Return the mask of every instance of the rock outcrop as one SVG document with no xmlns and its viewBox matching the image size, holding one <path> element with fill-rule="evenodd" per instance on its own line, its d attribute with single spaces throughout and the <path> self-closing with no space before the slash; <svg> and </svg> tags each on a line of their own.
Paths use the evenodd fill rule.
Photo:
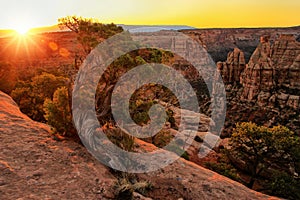
<svg viewBox="0 0 300 200">
<path fill-rule="evenodd" d="M 263 97 L 268 96 L 268 94 L 264 94 L 269 92 L 273 89 L 275 85 L 274 80 L 275 71 L 271 59 L 271 45 L 269 41 L 269 36 L 264 36 L 260 38 L 260 43 L 257 48 L 252 55 L 248 64 L 246 68 L 241 77 L 241 82 L 243 85 L 243 90 L 242 99 L 252 100 L 259 97 L 257 96 L 261 93 L 259 92 L 263 92 Z"/>
<path fill-rule="evenodd" d="M 293 35 L 281 35 L 278 41 L 276 41 L 272 49 L 272 53 L 271 58 L 275 67 L 276 72 L 275 81 L 277 84 L 277 88 L 283 92 L 289 95 L 296 95 L 300 96 L 300 81 L 299 83 L 300 75 L 300 69 L 299 65 L 300 59 L 300 42 L 296 41 Z"/>
<path fill-rule="evenodd" d="M 162 199 L 166 200 L 181 199 L 189 199 L 193 200 L 206 199 L 255 199 L 277 199 L 279 198 L 267 196 L 257 192 L 255 192 L 234 181 L 202 167 L 198 165 L 180 158 L 172 164 L 164 168 L 157 171 L 144 174 L 139 174 L 138 177 L 142 180 L 150 180 L 153 185 L 153 190 L 148 193 L 148 196 L 154 199 Z M 150 149 L 154 150 L 158 148 L 150 144 L 141 141 L 139 151 L 146 152 Z"/>
<path fill-rule="evenodd" d="M 298 42 L 300 39 L 299 32 L 300 28 L 298 25 L 298 27 L 282 28 L 257 28 L 251 29 L 253 28 L 223 29 L 218 28 L 214 29 L 209 29 L 187 30 L 180 31 L 189 35 L 194 35 L 200 37 L 202 43 L 206 46 L 208 51 L 214 60 L 215 62 L 227 60 L 226 59 L 228 52 L 235 48 L 240 48 L 244 53 L 247 64 L 253 52 L 259 43 L 260 36 L 265 35 L 271 35 L 270 40 L 272 44 L 275 41 L 279 34 L 292 34 L 296 35 Z"/>
<path fill-rule="evenodd" d="M 230 84 L 239 83 L 240 81 L 240 77 L 242 72 L 244 71 L 246 63 L 245 62 L 244 54 L 240 49 L 236 48 L 234 48 L 234 50 L 228 53 L 227 59 L 226 62 L 218 62 L 217 65 L 218 69 L 221 73 L 223 80 L 224 83 L 226 84 Z"/>
<path fill-rule="evenodd" d="M 229 82 L 226 75 L 227 71 L 222 68 L 224 62 L 219 62 L 219 69 L 223 76 L 224 82 L 226 84 L 227 100 L 227 113 L 223 137 L 229 136 L 236 122 L 245 121 L 252 121 L 261 125 L 272 126 L 280 124 L 288 127 L 293 131 L 300 134 L 300 128 L 299 124 L 300 116 L 299 112 L 300 104 L 300 43 L 296 41 L 294 35 L 288 34 L 282 34 L 271 44 L 269 36 L 261 36 L 260 42 L 240 76 L 240 84 L 234 84 L 234 82 Z"/>
<path fill-rule="evenodd" d="M 0 168 L 0 199 L 65 199 L 111 199 L 114 197 L 113 192 L 113 186 L 117 180 L 109 171 L 109 169 L 102 165 L 88 153 L 86 149 L 78 143 L 70 141 L 57 141 L 51 137 L 51 130 L 47 125 L 33 121 L 28 117 L 21 113 L 15 102 L 8 96 L 0 91 Z"/>
<path fill-rule="evenodd" d="M 83 146 L 77 143 L 66 140 L 59 141 L 55 140 L 51 136 L 49 127 L 41 123 L 34 122 L 21 112 L 13 100 L 5 94 L 0 91 L 0 136 L 1 140 L 0 147 L 0 199 L 115 199 L 113 192 L 113 188 L 117 179 L 108 168 L 104 166 L 92 157 Z M 225 199 L 276 199 L 251 190 L 242 185 L 231 180 L 183 159 L 179 159 L 174 163 L 165 168 L 155 172 L 137 175 L 140 180 L 150 181 L 153 185 L 153 189 L 147 193 L 145 199 L 177 199 L 181 198 L 188 199 L 214 199 L 218 198 Z M 158 149 L 151 144 L 140 141 L 138 151 L 149 151 L 149 149 Z M 135 193 L 136 199 L 142 196 Z"/>
<path fill-rule="evenodd" d="M 300 106 L 299 102 L 300 90 L 300 69 L 299 65 L 300 55 L 300 43 L 296 41 L 293 35 L 281 35 L 271 48 L 271 46 L 268 37 L 262 37 L 261 42 L 253 54 L 241 78 L 241 81 L 243 85 L 243 92 L 241 98 L 245 100 L 257 102 L 259 106 L 268 106 L 274 108 L 285 109 L 291 108 L 297 110 Z"/>
</svg>

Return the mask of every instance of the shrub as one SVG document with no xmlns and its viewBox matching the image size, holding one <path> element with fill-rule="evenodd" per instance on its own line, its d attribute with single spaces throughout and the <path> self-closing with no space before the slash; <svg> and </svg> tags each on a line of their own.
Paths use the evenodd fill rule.
<svg viewBox="0 0 300 200">
<path fill-rule="evenodd" d="M 10 64 L 8 63 L 0 63 L 0 91 L 2 91 L 8 94 L 13 90 L 16 84 L 17 80 L 17 76 L 15 68 Z"/>
<path fill-rule="evenodd" d="M 263 126 L 257 126 L 256 124 L 244 122 L 245 123 L 238 123 L 236 127 L 233 132 L 232 137 L 230 138 L 228 151 L 232 160 L 239 161 L 239 163 L 243 163 L 244 168 L 250 175 L 250 180 L 248 184 L 248 187 L 252 188 L 256 180 L 262 173 L 271 168 L 278 168 L 279 165 L 281 171 L 289 172 L 289 167 L 291 166 L 295 168 L 295 163 L 299 161 L 298 155 L 300 146 L 300 140 L 298 136 L 287 128 L 283 126 L 276 126 L 272 128 L 268 128 Z"/>
<path fill-rule="evenodd" d="M 240 181 L 240 178 L 238 174 L 236 169 L 234 167 L 227 163 L 222 163 L 224 162 L 218 163 L 208 162 L 204 164 L 207 168 L 220 174 L 236 181 Z"/>
<path fill-rule="evenodd" d="M 270 188 L 270 194 L 289 199 L 300 199 L 300 181 L 294 178 L 288 174 L 284 172 L 279 172 L 278 170 L 278 172 L 274 174 L 271 180 L 266 187 L 266 188 Z"/>
<path fill-rule="evenodd" d="M 115 187 L 116 195 L 116 199 L 123 200 L 131 200 L 133 197 L 133 192 L 138 192 L 141 194 L 145 195 L 146 193 L 152 189 L 152 185 L 150 182 L 146 181 L 138 181 L 136 177 L 132 174 L 125 173 L 121 173 L 121 175 L 119 175 L 118 180 L 116 183 Z"/>
<path fill-rule="evenodd" d="M 166 148 L 166 149 L 177 154 L 179 156 L 187 160 L 188 160 L 190 159 L 188 153 L 181 148 L 177 145 L 171 145 Z"/>
<path fill-rule="evenodd" d="M 127 134 L 120 129 L 118 128 L 111 128 L 104 130 L 104 131 L 106 135 L 112 143 L 113 143 L 122 149 L 126 151 L 132 151 L 134 147 L 134 137 Z"/>
<path fill-rule="evenodd" d="M 56 132 L 62 135 L 67 136 L 73 136 L 76 132 L 72 122 L 72 116 L 70 107 L 69 102 L 68 89 L 65 87 L 61 87 L 56 90 L 53 96 L 53 100 L 49 99 L 46 99 L 44 103 L 45 119 L 46 119 L 48 124 L 52 126 Z"/>
<path fill-rule="evenodd" d="M 68 82 L 68 79 L 60 76 L 56 76 L 51 74 L 46 73 L 42 73 L 41 75 L 36 76 L 30 81 L 22 81 L 17 84 L 16 89 L 12 91 L 11 96 L 16 102 L 19 106 L 21 111 L 27 115 L 34 120 L 42 122 L 46 121 L 44 117 L 45 113 L 43 107 L 45 99 L 52 99 L 54 93 L 59 87 L 66 86 Z"/>
</svg>

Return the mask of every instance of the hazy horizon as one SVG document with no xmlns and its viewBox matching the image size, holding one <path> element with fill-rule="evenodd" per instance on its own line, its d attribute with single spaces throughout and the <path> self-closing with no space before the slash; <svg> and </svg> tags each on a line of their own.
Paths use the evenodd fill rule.
<svg viewBox="0 0 300 200">
<path fill-rule="evenodd" d="M 33 0 L 21 1 L 11 0 L 2 3 L 4 9 L 0 13 L 0 29 L 3 30 L 11 29 L 15 30 L 21 28 L 26 29 L 52 26 L 56 24 L 58 18 L 70 15 L 82 16 L 88 18 L 98 18 L 100 22 L 131 25 L 171 25 L 175 26 L 180 25 L 184 25 L 199 28 L 249 28 L 272 27 L 290 27 L 299 25 L 300 14 L 299 10 L 300 6 L 300 2 L 296 0 L 281 1 L 277 0 L 272 1 L 268 0 L 258 2 L 233 0 L 227 1 L 213 0 L 208 2 L 200 0 L 191 0 L 187 2 L 176 0 L 166 0 L 162 2 L 155 0 L 150 2 L 134 0 L 123 1 L 119 0 L 110 1 L 108 0 L 80 0 L 64 1 L 54 0 L 50 2 Z"/>
<path fill-rule="evenodd" d="M 163 27 L 161 28 L 168 27 L 180 27 L 188 29 L 243 29 L 243 28 L 247 29 L 274 28 L 288 28 L 299 27 L 300 25 L 300 24 L 291 26 L 268 26 L 254 27 L 256 26 L 250 27 L 252 26 L 246 27 L 248 26 L 240 27 L 193 27 L 188 25 L 182 24 L 124 24 L 120 23 L 115 25 L 122 26 L 128 26 L 147 27 Z M 34 27 L 30 28 L 29 31 L 52 31 L 58 31 L 60 30 L 57 23 L 53 25 L 46 26 Z M 4 28 L 0 28 L 0 31 L 9 32 L 13 32 L 17 31 L 17 30 L 10 28 L 6 29 Z M 67 28 L 66 31 L 69 31 Z"/>
</svg>

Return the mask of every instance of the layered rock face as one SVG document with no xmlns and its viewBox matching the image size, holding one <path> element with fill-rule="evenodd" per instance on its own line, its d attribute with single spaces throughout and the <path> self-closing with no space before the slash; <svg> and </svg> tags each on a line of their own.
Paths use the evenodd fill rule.
<svg viewBox="0 0 300 200">
<path fill-rule="evenodd" d="M 265 92 L 268 92 L 273 89 L 274 85 L 274 68 L 270 57 L 271 55 L 271 47 L 268 36 L 264 36 L 260 38 L 260 43 L 251 57 L 249 62 L 244 71 L 241 77 L 241 82 L 244 88 L 243 90 L 242 99 L 252 100 L 258 97 L 258 96 L 262 90 L 265 97 Z"/>
<path fill-rule="evenodd" d="M 234 70 L 228 71 L 223 65 L 227 65 L 227 61 L 218 63 L 219 68 L 226 86 L 228 107 L 223 137 L 229 136 L 235 123 L 241 121 L 252 121 L 261 125 L 272 126 L 280 124 L 288 127 L 295 132 L 300 134 L 300 117 L 299 113 L 300 103 L 300 43 L 296 41 L 294 35 L 288 34 L 282 34 L 272 43 L 267 36 L 261 36 L 260 42 L 240 76 L 240 85 L 233 81 L 229 81 L 229 77 L 235 77 Z M 238 65 L 232 65 L 234 69 L 238 70 Z M 232 56 L 234 52 L 229 54 L 229 61 Z"/>
<path fill-rule="evenodd" d="M 234 50 L 228 53 L 227 59 L 226 62 L 218 62 L 217 65 L 219 71 L 220 71 L 223 78 L 223 82 L 226 84 L 240 83 L 239 82 L 241 73 L 244 71 L 246 63 L 245 62 L 244 54 L 240 49 L 236 48 L 234 48 Z"/>
<path fill-rule="evenodd" d="M 180 31 L 189 35 L 196 35 L 200 36 L 202 43 L 206 46 L 208 51 L 214 60 L 215 62 L 222 61 L 226 60 L 227 53 L 234 48 L 238 48 L 244 51 L 245 58 L 247 63 L 253 52 L 259 43 L 260 36 L 265 35 L 270 35 L 270 40 L 272 44 L 275 41 L 279 34 L 286 34 L 286 33 L 298 35 L 299 33 L 300 27 L 280 28 L 258 28 L 252 29 L 248 28 L 230 29 L 231 28 L 223 29 L 209 29 L 187 30 Z M 297 40 L 300 41 L 300 37 L 298 36 Z"/>
<path fill-rule="evenodd" d="M 299 65 L 300 55 L 300 43 L 296 41 L 293 35 L 281 35 L 272 47 L 267 37 L 262 37 L 260 43 L 250 59 L 248 64 L 241 77 L 241 82 L 243 85 L 243 91 L 241 99 L 244 100 L 257 102 L 260 106 L 267 106 L 274 107 L 299 109 L 300 83 L 300 69 Z"/>
<path fill-rule="evenodd" d="M 273 51 L 271 57 L 273 61 L 274 67 L 275 65 L 276 75 L 275 80 L 279 89 L 283 90 L 286 93 L 292 95 L 299 95 L 300 85 L 300 70 L 299 66 L 300 58 L 300 43 L 296 41 L 293 35 L 281 35 L 280 39 L 274 43 Z"/>
</svg>

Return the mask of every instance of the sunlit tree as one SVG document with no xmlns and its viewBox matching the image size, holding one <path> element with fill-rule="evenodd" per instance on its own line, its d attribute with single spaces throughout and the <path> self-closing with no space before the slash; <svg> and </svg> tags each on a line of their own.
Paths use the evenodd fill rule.
<svg viewBox="0 0 300 200">
<path fill-rule="evenodd" d="M 123 31 L 123 28 L 112 23 L 110 24 L 104 24 L 95 19 L 90 18 L 86 18 L 74 16 L 69 16 L 58 19 L 59 26 L 62 30 L 66 28 L 73 32 L 77 34 L 77 38 L 80 44 L 81 44 L 86 55 L 90 53 L 91 50 L 95 47 L 102 41 L 114 35 Z"/>
<path fill-rule="evenodd" d="M 299 155 L 300 141 L 298 136 L 287 128 L 283 126 L 276 126 L 272 128 L 268 128 L 263 126 L 257 126 L 256 124 L 249 122 L 238 123 L 230 139 L 228 150 L 231 158 L 235 158 L 233 160 L 242 164 L 244 169 L 250 173 L 250 180 L 248 184 L 248 187 L 252 188 L 255 182 L 260 175 L 267 170 L 272 168 L 273 169 L 283 170 L 292 176 L 297 173 L 297 165 L 299 161 Z"/>
<path fill-rule="evenodd" d="M 11 64 L 7 63 L 0 62 L 0 91 L 4 92 L 8 94 L 13 90 L 17 81 L 17 74 L 15 69 Z"/>
<path fill-rule="evenodd" d="M 53 96 L 53 99 L 46 99 L 43 106 L 44 108 L 45 114 L 44 116 L 47 121 L 48 124 L 54 128 L 54 131 L 64 136 L 73 136 L 76 132 L 72 122 L 72 116 L 69 104 L 69 100 L 68 89 L 65 87 L 59 87 L 55 92 Z"/>
<path fill-rule="evenodd" d="M 48 98 L 52 98 L 55 91 L 58 87 L 66 86 L 69 82 L 67 78 L 46 73 L 42 73 L 41 75 L 36 76 L 31 79 L 31 81 L 19 82 L 16 87 L 17 88 L 12 91 L 11 95 L 16 102 L 19 106 L 21 111 L 26 114 L 33 119 L 37 121 L 45 122 L 43 107 L 44 101 Z"/>
</svg>

